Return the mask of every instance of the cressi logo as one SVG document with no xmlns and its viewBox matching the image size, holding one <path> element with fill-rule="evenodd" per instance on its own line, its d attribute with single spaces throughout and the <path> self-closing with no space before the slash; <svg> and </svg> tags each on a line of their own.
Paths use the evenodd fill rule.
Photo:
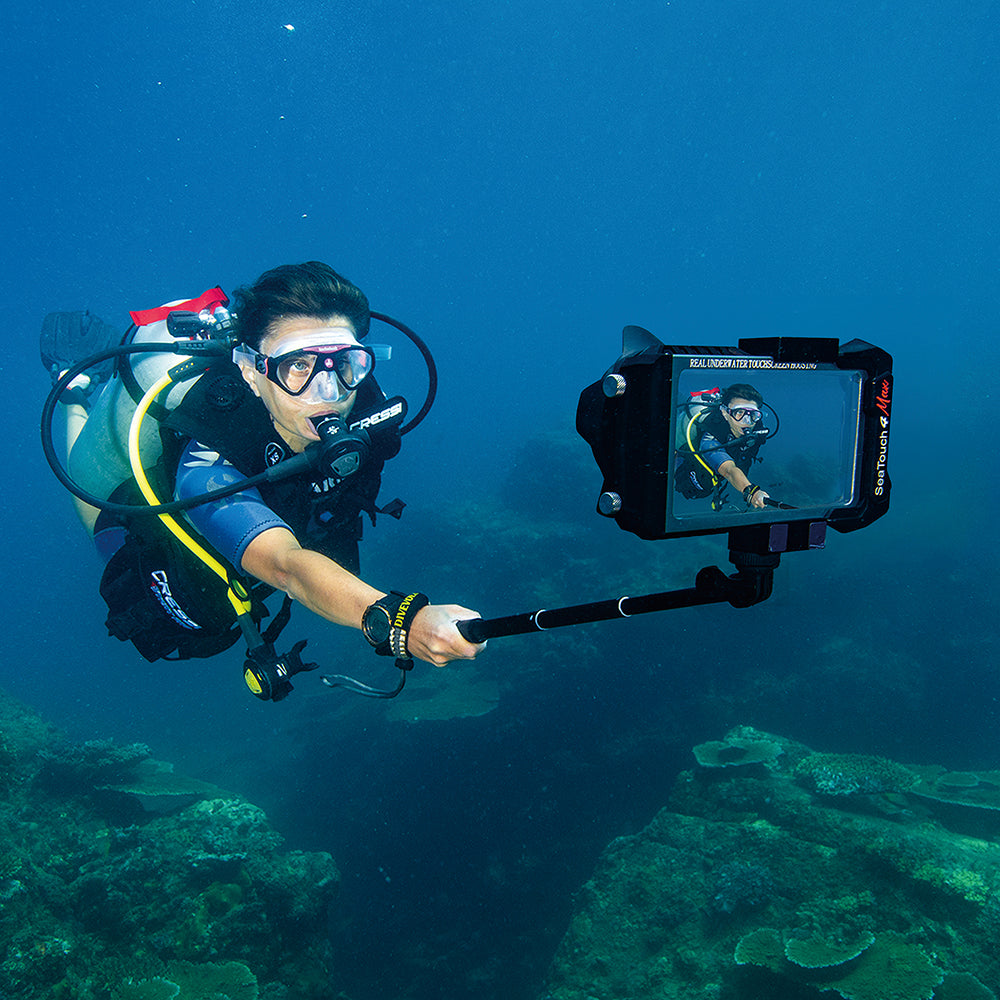
<svg viewBox="0 0 1000 1000">
<path fill-rule="evenodd" d="M 385 421 L 400 416 L 403 412 L 403 405 L 402 401 L 392 403 L 389 407 L 379 412 L 365 417 L 355 423 L 350 425 L 350 430 L 365 429 L 376 426 Z"/>
<path fill-rule="evenodd" d="M 155 570 L 150 573 L 150 589 L 166 613 L 179 625 L 188 629 L 198 630 L 202 627 L 192 620 L 180 607 L 172 594 L 166 571 Z"/>
</svg>

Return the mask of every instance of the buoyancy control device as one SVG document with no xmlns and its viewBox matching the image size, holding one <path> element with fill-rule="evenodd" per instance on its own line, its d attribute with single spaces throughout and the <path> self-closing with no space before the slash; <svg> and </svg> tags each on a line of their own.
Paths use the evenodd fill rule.
<svg viewBox="0 0 1000 1000">
<path fill-rule="evenodd" d="M 406 401 L 396 396 L 374 413 L 352 415 L 350 423 L 334 422 L 320 430 L 322 441 L 254 476 L 219 490 L 181 501 L 164 501 L 148 477 L 163 452 L 159 424 L 182 400 L 193 384 L 214 363 L 231 356 L 237 339 L 227 297 L 218 286 L 195 298 L 132 314 L 133 324 L 121 342 L 71 365 L 55 382 L 42 410 L 42 447 L 56 476 L 79 500 L 130 525 L 156 515 L 165 530 L 155 533 L 176 554 L 178 545 L 196 558 L 202 577 L 206 570 L 223 584 L 231 612 L 220 640 L 217 629 L 202 653 L 193 651 L 197 644 L 158 639 L 142 653 L 151 660 L 176 650 L 181 656 L 214 655 L 243 635 L 249 647 L 243 673 L 250 691 L 264 700 L 280 700 L 292 689 L 288 677 L 317 665 L 301 663 L 301 644 L 279 657 L 271 646 L 276 630 L 259 631 L 262 609 L 254 603 L 249 584 L 210 551 L 189 527 L 172 515 L 240 491 L 317 468 L 335 470 L 340 476 L 353 474 L 365 456 L 371 435 L 393 429 L 406 434 L 427 415 L 436 393 L 436 369 L 429 349 L 411 329 L 388 316 L 372 312 L 372 317 L 406 334 L 422 354 L 428 371 L 428 391 L 420 411 L 406 424 Z M 115 373 L 96 398 L 65 469 L 59 461 L 52 439 L 53 416 L 59 399 L 75 377 L 113 360 Z M 183 639 L 185 629 L 200 627 L 178 605 L 164 578 L 165 570 L 149 570 L 149 561 L 138 573 L 152 576 L 141 585 L 145 601 L 156 601 Z M 402 505 L 396 502 L 384 511 L 398 518 Z M 287 605 L 275 619 L 287 618 Z"/>
</svg>

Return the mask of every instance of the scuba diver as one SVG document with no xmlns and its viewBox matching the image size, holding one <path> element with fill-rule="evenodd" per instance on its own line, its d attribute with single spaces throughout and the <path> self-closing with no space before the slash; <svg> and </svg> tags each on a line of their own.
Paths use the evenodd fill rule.
<svg viewBox="0 0 1000 1000">
<path fill-rule="evenodd" d="M 86 314 L 51 314 L 43 333 L 43 360 L 51 370 L 67 420 L 67 471 L 62 475 L 50 456 L 52 401 L 47 404 L 50 463 L 77 499 L 78 510 L 106 563 L 100 590 L 109 608 L 108 633 L 132 642 L 146 659 L 208 657 L 230 647 L 242 634 L 249 646 L 244 678 L 254 695 L 277 701 L 291 691 L 290 674 L 317 666 L 300 662 L 301 642 L 283 658 L 274 656 L 272 644 L 295 600 L 328 621 L 360 629 L 378 654 L 394 656 L 402 673 L 413 657 L 441 666 L 456 659 L 472 659 L 485 647 L 462 637 L 455 623 L 479 616 L 458 604 L 432 605 L 424 594 L 381 590 L 358 577 L 362 514 L 399 516 L 403 502 L 376 507 L 384 463 L 398 453 L 406 404 L 399 396 L 388 401 L 372 374 L 377 358 L 388 357 L 389 348 L 365 345 L 372 314 L 363 292 L 324 263 L 315 262 L 275 267 L 235 292 L 233 313 L 222 290 L 131 316 L 138 327 L 128 346 L 119 347 L 114 378 L 98 366 L 69 380 L 71 351 L 52 349 L 53 338 L 70 329 L 106 339 L 108 327 Z M 286 594 L 282 609 L 262 634 L 257 627 L 268 613 L 262 599 L 277 590 Z M 141 366 L 152 364 L 171 371 L 142 397 Z M 159 340 L 192 359 L 180 365 L 175 353 L 143 353 L 143 342 Z M 199 338 L 226 348 L 210 358 L 196 357 Z M 183 324 L 193 325 L 187 352 L 175 347 Z M 408 334 L 424 352 L 433 381 L 433 362 L 411 330 L 375 314 Z M 358 692 L 390 698 L 402 685 L 394 692 L 380 692 L 347 678 Z M 198 375 L 180 374 L 194 362 Z"/>
<path fill-rule="evenodd" d="M 713 509 L 718 509 L 726 503 L 724 494 L 729 484 L 740 492 L 749 509 L 764 509 L 770 495 L 749 479 L 750 468 L 769 433 L 762 425 L 764 400 L 760 392 L 748 384 L 734 384 L 722 390 L 715 389 L 692 394 L 691 399 L 681 407 L 686 411 L 678 422 L 674 489 L 690 500 L 711 496 Z"/>
</svg>

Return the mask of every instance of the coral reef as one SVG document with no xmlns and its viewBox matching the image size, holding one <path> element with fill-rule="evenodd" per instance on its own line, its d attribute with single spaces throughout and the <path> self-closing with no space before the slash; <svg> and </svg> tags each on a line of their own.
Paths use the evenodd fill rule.
<svg viewBox="0 0 1000 1000">
<path fill-rule="evenodd" d="M 935 1000 L 997 1000 L 996 994 L 972 975 L 965 973 L 946 974 L 941 984 L 935 991 Z"/>
<path fill-rule="evenodd" d="M 768 767 L 776 763 L 782 751 L 782 746 L 777 741 L 744 736 L 735 730 L 723 741 L 711 741 L 695 746 L 692 751 L 699 765 L 703 767 L 728 767 L 758 764 Z"/>
<path fill-rule="evenodd" d="M 776 891 L 772 872 L 766 867 L 735 861 L 722 866 L 710 905 L 721 913 L 729 914 L 741 909 L 753 908 L 767 903 Z"/>
<path fill-rule="evenodd" d="M 752 1000 L 764 996 L 794 1000 L 838 996 L 851 1000 L 939 1000 L 992 997 L 1000 980 L 1000 959 L 994 945 L 1000 925 L 1000 844 L 948 828 L 946 815 L 930 812 L 926 776 L 888 759 L 863 755 L 822 754 L 781 737 L 742 727 L 695 753 L 707 763 L 678 776 L 670 802 L 641 833 L 612 841 L 577 899 L 576 911 L 551 966 L 544 994 L 545 1000 L 705 1000 Z M 719 755 L 741 756 L 749 745 L 778 748 L 753 766 L 719 766 Z M 963 776 L 944 788 L 980 788 L 980 783 Z"/>
<path fill-rule="evenodd" d="M 780 932 L 767 927 L 752 932 L 738 943 L 733 957 L 738 965 L 756 965 L 769 969 L 782 978 L 815 986 L 823 991 L 834 991 L 846 1000 L 931 1000 L 944 976 L 919 946 L 909 943 L 904 936 L 894 932 L 867 935 L 841 947 L 835 947 L 826 939 L 804 939 L 787 938 Z"/>
<path fill-rule="evenodd" d="M 803 781 L 813 790 L 819 793 L 832 796 L 849 795 L 866 795 L 905 791 L 912 787 L 916 781 L 914 773 L 905 767 L 884 758 L 868 755 L 815 753 L 809 755 L 798 763 L 795 770 L 796 777 Z"/>
<path fill-rule="evenodd" d="M 177 775 L 141 745 L 117 746 L 106 740 L 74 745 L 0 692 L 0 720 L 5 778 L 0 795 L 0 995 L 6 1000 L 236 1000 L 322 1000 L 331 996 L 326 914 L 339 886 L 339 872 L 328 854 L 280 851 L 281 840 L 259 807 L 213 786 Z"/>
<path fill-rule="evenodd" d="M 973 808 L 1000 811 L 1000 771 L 967 772 L 949 771 L 939 765 L 908 765 L 910 771 L 917 777 L 911 789 L 912 793 L 934 801 Z"/>
<path fill-rule="evenodd" d="M 217 1000 L 220 996 L 229 1000 L 258 1000 L 260 995 L 257 980 L 247 966 L 237 962 L 197 964 L 179 961 L 169 962 L 164 975 L 136 981 L 127 981 L 113 992 L 114 1000 L 201 1000 Z"/>
</svg>

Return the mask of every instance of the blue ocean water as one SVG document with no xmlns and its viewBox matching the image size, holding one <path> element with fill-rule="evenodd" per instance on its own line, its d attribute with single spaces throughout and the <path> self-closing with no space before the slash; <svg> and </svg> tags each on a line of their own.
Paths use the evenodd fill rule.
<svg viewBox="0 0 1000 1000">
<path fill-rule="evenodd" d="M 1000 285 L 998 6 L 993 2 L 816 5 L 710 2 L 495 4 L 142 1 L 132 4 L 60 3 L 9 10 L 0 44 L 5 144 L 2 158 L 8 450 L 2 474 L 9 529 L 3 551 L 6 633 L 0 685 L 76 735 L 140 740 L 193 774 L 233 786 L 262 805 L 295 848 L 330 850 L 344 870 L 344 894 L 332 921 L 343 987 L 352 997 L 535 996 L 578 886 L 609 839 L 638 828 L 661 806 L 690 745 L 743 721 L 826 748 L 968 767 L 997 768 L 996 467 L 990 456 Z M 406 499 L 404 518 L 371 531 L 365 573 L 379 587 L 417 587 L 490 616 L 612 596 L 637 586 L 678 587 L 703 561 L 725 564 L 725 543 L 640 543 L 591 513 L 600 479 L 572 425 L 578 393 L 618 356 L 622 325 L 640 323 L 668 342 L 718 344 L 770 334 L 865 338 L 894 354 L 896 381 L 890 460 L 894 489 L 890 514 L 861 533 L 830 537 L 826 551 L 786 556 L 770 603 L 749 611 L 707 609 L 490 644 L 474 673 L 500 682 L 501 704 L 488 715 L 405 724 L 304 677 L 287 703 L 261 706 L 244 692 L 236 652 L 209 663 L 149 665 L 104 633 L 98 562 L 41 455 L 36 421 L 48 384 L 34 347 L 42 317 L 51 310 L 87 308 L 124 328 L 126 311 L 247 281 L 275 263 L 322 258 L 360 284 L 376 308 L 405 320 L 432 345 L 441 373 L 439 402 L 387 473 L 384 495 Z M 378 673 L 356 638 L 303 620 L 293 622 L 323 659 Z M 391 388 L 419 398 L 420 373 L 402 357 Z"/>
</svg>

